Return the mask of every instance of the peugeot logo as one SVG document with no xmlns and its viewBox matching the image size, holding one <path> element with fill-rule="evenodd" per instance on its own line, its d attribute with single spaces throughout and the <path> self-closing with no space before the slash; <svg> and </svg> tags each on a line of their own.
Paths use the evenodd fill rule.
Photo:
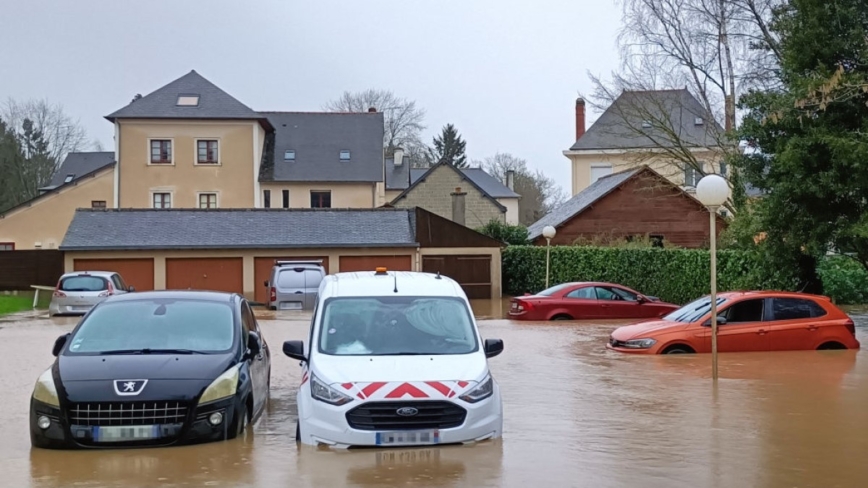
<svg viewBox="0 0 868 488">
<path fill-rule="evenodd" d="M 114 388 L 117 395 L 122 396 L 134 396 L 140 394 L 149 380 L 145 380 L 140 379 L 138 380 L 114 380 Z"/>
<path fill-rule="evenodd" d="M 397 409 L 396 413 L 401 416 L 409 417 L 410 416 L 414 416 L 418 414 L 418 409 L 417 409 L 413 407 L 403 407 L 399 409 Z"/>
</svg>

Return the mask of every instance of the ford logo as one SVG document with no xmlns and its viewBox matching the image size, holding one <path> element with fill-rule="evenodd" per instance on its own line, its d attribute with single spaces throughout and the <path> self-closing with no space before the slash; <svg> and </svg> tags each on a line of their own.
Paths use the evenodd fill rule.
<svg viewBox="0 0 868 488">
<path fill-rule="evenodd" d="M 407 417 L 409 416 L 413 416 L 417 414 L 418 414 L 418 409 L 411 407 L 402 407 L 395 412 L 399 415 Z"/>
</svg>

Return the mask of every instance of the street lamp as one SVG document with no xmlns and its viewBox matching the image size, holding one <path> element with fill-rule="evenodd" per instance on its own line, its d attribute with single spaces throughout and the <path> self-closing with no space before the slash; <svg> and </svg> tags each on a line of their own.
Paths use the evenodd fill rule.
<svg viewBox="0 0 868 488">
<path fill-rule="evenodd" d="M 717 322 L 716 271 L 716 218 L 718 209 L 730 198 L 731 190 L 727 181 L 719 175 L 712 174 L 704 177 L 699 181 L 696 187 L 696 197 L 709 210 L 710 222 L 710 274 L 711 302 L 712 368 L 712 375 L 715 382 L 718 377 L 717 338 L 718 326 Z"/>
<path fill-rule="evenodd" d="M 552 226 L 544 226 L 542 233 L 545 238 L 547 242 L 546 261 L 546 290 L 549 286 L 550 266 L 550 244 L 551 240 L 555 237 L 556 233 L 556 229 Z"/>
</svg>

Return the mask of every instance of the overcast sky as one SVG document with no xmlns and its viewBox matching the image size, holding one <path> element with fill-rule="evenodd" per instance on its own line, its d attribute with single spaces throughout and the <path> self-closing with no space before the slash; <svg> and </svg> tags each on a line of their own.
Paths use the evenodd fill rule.
<svg viewBox="0 0 868 488">
<path fill-rule="evenodd" d="M 425 140 L 429 141 L 446 123 L 453 123 L 467 142 L 468 158 L 481 159 L 500 151 L 526 159 L 532 168 L 540 168 L 569 191 L 569 162 L 561 153 L 574 142 L 574 106 L 577 95 L 591 92 L 587 71 L 606 76 L 618 66 L 615 39 L 621 13 L 613 0 L 257 0 L 150 0 L 143 2 L 108 0 L 0 0 L 0 98 L 44 98 L 60 104 L 108 149 L 112 148 L 113 125 L 102 117 L 127 104 L 136 93 L 147 94 L 193 69 L 255 110 L 316 111 L 345 90 L 380 88 L 414 100 L 427 111 Z M 597 115 L 589 112 L 588 126 Z"/>
</svg>

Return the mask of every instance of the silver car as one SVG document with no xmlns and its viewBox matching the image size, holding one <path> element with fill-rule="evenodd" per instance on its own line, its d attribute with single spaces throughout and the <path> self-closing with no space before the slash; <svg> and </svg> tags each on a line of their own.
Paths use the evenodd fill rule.
<svg viewBox="0 0 868 488">
<path fill-rule="evenodd" d="M 276 261 L 271 273 L 271 279 L 264 284 L 268 289 L 268 299 L 266 305 L 271 310 L 313 310 L 319 287 L 326 273 L 321 260 L 314 261 Z"/>
<path fill-rule="evenodd" d="M 132 286 L 127 286 L 120 274 L 115 272 L 97 271 L 82 271 L 63 274 L 59 280 L 52 297 L 49 308 L 49 315 L 82 315 L 88 312 L 91 308 L 111 295 L 124 294 L 135 290 Z"/>
</svg>

